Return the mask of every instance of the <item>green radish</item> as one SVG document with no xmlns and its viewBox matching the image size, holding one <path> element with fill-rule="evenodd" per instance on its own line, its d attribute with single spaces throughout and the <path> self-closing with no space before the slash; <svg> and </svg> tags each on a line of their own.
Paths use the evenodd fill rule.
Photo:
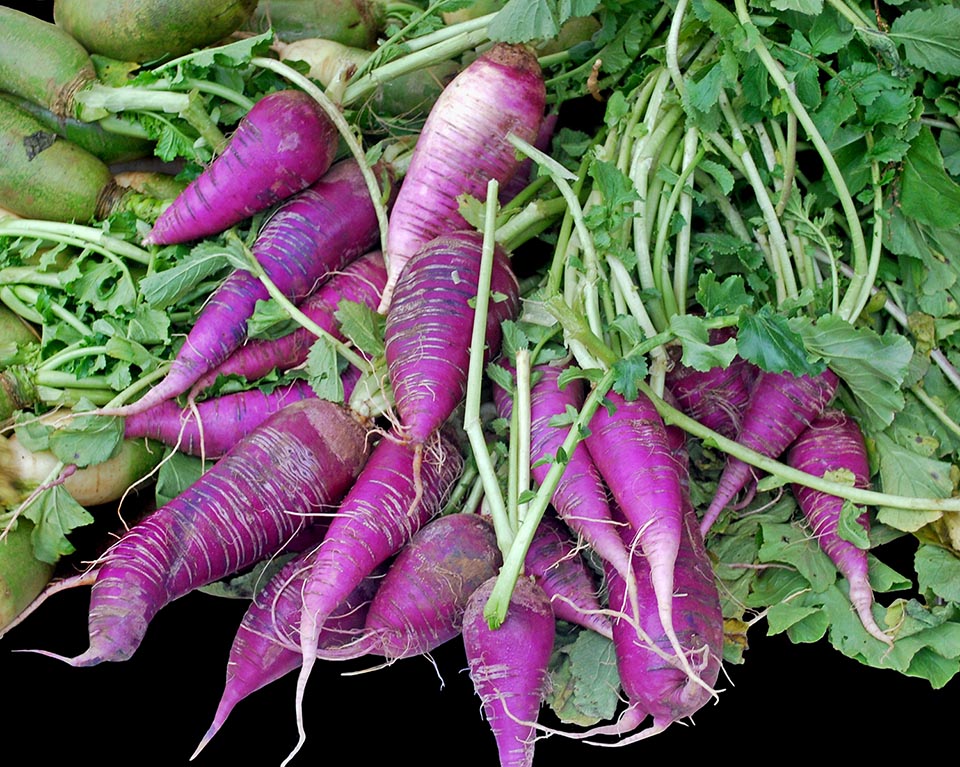
<svg viewBox="0 0 960 767">
<path fill-rule="evenodd" d="M 131 189 L 140 194 L 159 200 L 172 201 L 187 188 L 188 182 L 170 173 L 150 170 L 123 170 L 114 173 L 114 182 L 120 186 Z"/>
<path fill-rule="evenodd" d="M 39 402 L 39 395 L 36 386 L 23 366 L 15 365 L 6 368 L 0 372 L 0 426 L 5 426 L 12 417 L 16 411 L 28 409 Z"/>
<path fill-rule="evenodd" d="M 0 364 L 9 364 L 4 359 L 7 349 L 7 345 L 16 345 L 40 342 L 40 337 L 36 329 L 4 304 L 0 304 Z"/>
<path fill-rule="evenodd" d="M 214 43 L 232 34 L 249 18 L 257 4 L 256 0 L 55 0 L 53 10 L 54 23 L 73 37 L 90 52 L 123 61 L 144 62 L 182 55 Z"/>
<path fill-rule="evenodd" d="M 117 453 L 103 462 L 64 472 L 63 487 L 78 504 L 85 507 L 99 506 L 117 501 L 136 483 L 148 475 L 159 463 L 163 455 L 163 447 L 157 442 L 144 439 L 126 439 L 121 442 Z M 50 475 L 62 464 L 51 450 L 31 450 L 14 434 L 8 437 L 0 437 L 0 508 L 12 509 L 27 499 L 31 493 L 50 479 Z M 58 411 L 52 411 L 40 418 L 48 424 L 63 416 Z"/>
<path fill-rule="evenodd" d="M 376 0 L 261 0 L 245 28 L 260 33 L 272 28 L 278 39 L 287 42 L 310 38 L 325 38 L 350 46 L 371 50 L 375 47 L 378 36 L 385 24 L 385 14 L 384 5 Z"/>
<path fill-rule="evenodd" d="M 35 117 L 6 100 L 0 98 L 0 156 L 5 160 L 0 166 L 0 205 L 19 216 L 54 221 L 86 223 L 104 218 L 111 213 L 136 207 L 138 216 L 151 221 L 158 215 L 158 203 L 117 185 L 108 166 L 101 160 L 75 144 L 46 129 Z"/>
<path fill-rule="evenodd" d="M 118 132 L 120 119 L 109 117 L 103 119 L 112 121 L 117 130 L 106 130 L 100 121 L 86 122 L 72 117 L 58 116 L 49 109 L 26 98 L 5 94 L 1 95 L 32 115 L 49 130 L 78 145 L 108 164 L 124 162 L 153 156 L 155 143 L 144 136 Z M 129 131 L 136 130 L 130 125 Z"/>
<path fill-rule="evenodd" d="M 0 527 L 0 633 L 4 630 L 39 594 L 51 579 L 54 571 L 54 566 L 39 560 L 34 556 L 31 540 L 33 525 L 27 519 L 20 519 L 16 527 L 4 533 Z"/>
<path fill-rule="evenodd" d="M 87 109 L 74 98 L 76 94 L 97 80 L 96 70 L 87 50 L 65 30 L 38 17 L 7 7 L 0 7 L 0 91 L 18 96 L 44 107 L 58 117 L 70 117 L 88 121 L 106 116 L 106 111 Z"/>
</svg>

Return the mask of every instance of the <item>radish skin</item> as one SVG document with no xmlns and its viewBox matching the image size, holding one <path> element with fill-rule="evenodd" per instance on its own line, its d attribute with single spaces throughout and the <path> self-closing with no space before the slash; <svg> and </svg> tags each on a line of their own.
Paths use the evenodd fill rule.
<svg viewBox="0 0 960 767">
<path fill-rule="evenodd" d="M 365 578 L 323 623 L 318 638 L 318 658 L 343 661 L 369 655 L 381 655 L 390 661 L 425 654 L 460 634 L 467 599 L 478 586 L 497 573 L 501 560 L 491 523 L 478 515 L 458 513 L 436 518 L 417 532 L 385 570 Z M 262 687 L 299 667 L 302 662 L 299 633 L 303 586 L 320 549 L 310 550 L 289 561 L 255 597 L 243 618 L 231 648 L 225 689 L 211 726 L 191 759 L 195 757 L 221 727 L 237 703 Z"/>
<path fill-rule="evenodd" d="M 477 587 L 498 572 L 502 560 L 492 525 L 485 517 L 471 513 L 452 513 L 432 520 L 418 531 L 389 564 L 368 609 L 364 629 L 355 640 L 339 647 L 319 647 L 317 657 L 326 660 L 346 660 L 371 655 L 382 656 L 389 662 L 428 653 L 460 634 L 466 602 Z"/>
<path fill-rule="evenodd" d="M 892 638 L 881 629 L 873 615 L 874 594 L 868 578 L 867 552 L 841 537 L 837 530 L 844 502 L 841 498 L 795 483 L 792 488 L 798 503 L 813 532 L 814 537 L 848 583 L 850 600 L 867 632 L 880 641 L 892 646 Z M 827 408 L 799 435 L 787 452 L 787 463 L 794 468 L 817 477 L 842 470 L 850 473 L 856 487 L 869 488 L 870 467 L 863 436 L 857 423 L 845 412 L 835 408 Z M 870 524 L 868 512 L 864 510 L 856 520 L 869 533 Z"/>
<path fill-rule="evenodd" d="M 705 548 L 692 505 L 686 503 L 684 510 L 672 606 L 677 636 L 696 665 L 697 681 L 693 680 L 669 658 L 673 642 L 662 629 L 657 610 L 650 607 L 656 600 L 648 559 L 639 556 L 634 560 L 641 607 L 640 615 L 634 613 L 626 597 L 625 583 L 608 564 L 605 569 L 609 591 L 610 609 L 622 615 L 614 620 L 614 645 L 621 684 L 629 704 L 615 724 L 595 728 L 588 736 L 603 734 L 622 736 L 635 729 L 650 715 L 653 719 L 652 726 L 614 744 L 620 746 L 660 733 L 673 723 L 692 716 L 711 698 L 711 691 L 719 676 L 724 642 L 722 609 L 711 563 Z M 656 651 L 641 637 L 652 637 Z"/>
<path fill-rule="evenodd" d="M 314 99 L 303 91 L 288 89 L 271 93 L 261 98 L 241 120 L 219 155 L 166 209 L 143 240 L 144 245 L 165 245 L 187 242 L 218 233 L 309 187 L 324 175 L 335 159 L 339 136 L 333 123 Z"/>
<path fill-rule="evenodd" d="M 475 313 L 473 307 L 479 283 L 483 238 L 476 230 L 461 230 L 432 240 L 411 258 L 397 284 L 393 303 L 385 324 L 385 351 L 390 381 L 403 437 L 415 444 L 423 444 L 450 416 L 465 396 L 470 354 L 469 343 Z M 490 288 L 492 297 L 487 317 L 485 359 L 489 361 L 499 354 L 503 321 L 514 318 L 519 308 L 519 286 L 504 250 L 496 247 Z"/>
<path fill-rule="evenodd" d="M 387 237 L 388 282 L 379 307 L 381 313 L 388 314 L 396 285 L 406 263 L 418 251 L 437 236 L 467 227 L 466 221 L 459 212 L 458 196 L 467 195 L 483 200 L 489 180 L 494 179 L 503 187 L 517 171 L 520 162 L 508 136 L 512 134 L 532 144 L 536 140 L 545 105 L 545 83 L 537 58 L 527 46 L 497 43 L 460 72 L 444 89 L 428 114 L 389 219 Z"/>
<path fill-rule="evenodd" d="M 598 585 L 570 535 L 568 528 L 556 518 L 544 516 L 541 520 L 527 553 L 524 565 L 525 572 L 533 576 L 551 601 L 555 617 L 591 630 L 612 640 L 612 622 L 604 612 L 598 597 Z"/>
<path fill-rule="evenodd" d="M 608 501 L 608 490 L 585 444 L 580 443 L 567 458 L 567 463 L 550 501 L 559 517 L 603 559 L 611 563 L 628 582 L 632 578 L 631 557 L 619 534 L 618 525 L 613 519 Z M 531 425 L 531 473 L 535 481 L 542 485 L 565 440 L 569 427 L 553 425 L 553 418 L 568 416 L 568 407 L 578 410 L 583 406 L 584 396 L 582 379 L 574 378 L 561 387 L 558 380 L 566 368 L 565 364 L 534 365 L 530 395 Z M 512 400 L 498 385 L 493 392 L 499 415 L 508 421 L 511 416 Z"/>
<path fill-rule="evenodd" d="M 270 416 L 290 404 L 317 396 L 306 380 L 297 380 L 290 384 L 278 387 L 269 393 L 257 388 L 215 397 L 183 408 L 174 400 L 167 400 L 147 410 L 127 417 L 124 422 L 125 439 L 144 437 L 156 440 L 185 454 L 213 459 L 221 457 L 241 439 Z"/>
<path fill-rule="evenodd" d="M 750 389 L 757 372 L 753 365 L 739 355 L 726 367 L 715 367 L 703 372 L 686 366 L 678 360 L 666 374 L 665 383 L 675 398 L 677 407 L 687 415 L 726 437 L 734 439 L 739 431 L 743 412 L 750 398 Z M 726 328 L 710 331 L 710 344 L 719 345 L 735 335 L 737 328 Z"/>
<path fill-rule="evenodd" d="M 492 524 L 479 514 L 455 513 L 434 519 L 417 532 L 391 564 L 370 605 L 365 626 L 366 632 L 375 639 L 375 652 L 391 660 L 425 654 L 460 635 L 467 601 L 480 585 L 497 574 L 502 561 Z"/>
<path fill-rule="evenodd" d="M 297 669 L 301 664 L 302 657 L 299 647 L 298 624 L 301 606 L 300 589 L 307 576 L 314 552 L 304 552 L 287 562 L 253 598 L 242 619 L 230 648 L 224 689 L 210 726 L 190 759 L 195 758 L 223 726 L 232 711 L 239 702 L 274 681 Z M 363 627 L 370 602 L 379 584 L 379 577 L 371 576 L 363 580 L 326 621 L 318 636 L 318 647 L 322 649 L 339 647 L 351 642 Z"/>
<path fill-rule="evenodd" d="M 71 659 L 39 651 L 75 666 L 90 666 L 103 662 L 129 659 L 139 645 L 153 616 L 166 604 L 195 589 L 242 570 L 280 551 L 316 514 L 336 503 L 352 484 L 367 458 L 365 431 L 347 410 L 325 400 L 311 399 L 285 407 L 252 432 L 188 488 L 132 528 L 102 556 L 92 589 L 89 619 L 90 649 Z"/>
<path fill-rule="evenodd" d="M 490 628 L 483 613 L 497 578 L 489 579 L 475 591 L 468 602 L 463 621 L 463 641 L 472 681 L 497 744 L 500 767 L 531 767 L 533 763 L 536 725 L 539 710 L 549 689 L 548 665 L 553 649 L 556 622 L 550 600 L 535 580 L 522 576 L 514 587 L 505 619 L 496 630 Z"/>
<path fill-rule="evenodd" d="M 839 383 L 838 376 L 827 368 L 823 373 L 817 376 L 795 376 L 789 373 L 774 373 L 760 371 L 751 391 L 750 400 L 743 412 L 741 427 L 736 441 L 768 457 L 776 457 L 782 454 L 807 426 L 833 399 Z M 728 456 L 714 496 L 701 519 L 701 532 L 705 537 L 722 511 L 750 481 L 753 475 L 751 465 L 732 456 Z"/>
</svg>

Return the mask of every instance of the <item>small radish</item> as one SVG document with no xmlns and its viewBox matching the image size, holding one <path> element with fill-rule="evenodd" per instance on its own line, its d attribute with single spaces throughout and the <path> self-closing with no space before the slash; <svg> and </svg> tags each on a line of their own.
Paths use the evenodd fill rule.
<svg viewBox="0 0 960 767">
<path fill-rule="evenodd" d="M 315 393 L 308 382 L 301 379 L 267 392 L 260 389 L 251 389 L 215 397 L 184 408 L 174 400 L 166 400 L 145 411 L 127 417 L 124 421 L 124 434 L 127 439 L 145 437 L 156 440 L 185 454 L 214 459 L 221 457 L 241 439 L 274 413 L 294 402 L 315 397 Z"/>
<path fill-rule="evenodd" d="M 314 99 L 301 90 L 286 89 L 263 96 L 242 119 L 217 157 L 166 209 L 143 240 L 144 244 L 163 245 L 186 242 L 219 233 L 261 211 L 305 189 L 323 176 L 335 158 L 339 136 L 333 123 Z"/>
<path fill-rule="evenodd" d="M 536 724 L 540 708 L 549 690 L 548 664 L 553 650 L 556 622 L 550 600 L 536 581 L 528 577 L 521 577 L 514 587 L 505 619 L 497 629 L 491 629 L 483 614 L 497 578 L 492 578 L 480 586 L 468 601 L 463 622 L 463 641 L 472 681 L 497 745 L 500 767 L 531 767 L 534 757 Z"/>
<path fill-rule="evenodd" d="M 700 534 L 694 509 L 687 502 L 683 514 L 681 540 L 677 559 L 672 610 L 677 635 L 687 654 L 692 658 L 697 678 L 693 679 L 672 658 L 673 639 L 663 631 L 655 604 L 657 597 L 652 586 L 652 575 L 646 558 L 638 557 L 634 560 L 640 599 L 640 615 L 635 614 L 626 597 L 625 585 L 619 574 L 610 567 L 606 567 L 610 608 L 622 617 L 615 618 L 613 639 L 621 685 L 629 704 L 616 723 L 596 728 L 586 735 L 607 734 L 621 736 L 637 728 L 648 715 L 653 717 L 652 726 L 620 741 L 615 745 L 622 745 L 657 734 L 673 723 L 692 716 L 710 699 L 720 671 L 723 648 L 723 617 L 713 569 Z"/>
<path fill-rule="evenodd" d="M 592 417 L 585 443 L 617 506 L 630 524 L 631 536 L 626 542 L 627 548 L 649 565 L 653 591 L 665 635 L 669 637 L 680 664 L 690 670 L 673 626 L 672 610 L 676 562 L 682 538 L 683 509 L 688 501 L 683 469 L 672 451 L 664 423 L 649 398 L 641 392 L 635 400 L 627 400 L 613 390 L 607 393 L 609 407 L 601 406 Z"/>
<path fill-rule="evenodd" d="M 569 529 L 578 535 L 603 559 L 610 562 L 628 582 L 632 577 L 631 556 L 620 536 L 617 523 L 613 520 L 608 499 L 608 490 L 585 444 L 579 444 L 566 459 L 566 465 L 551 499 L 554 509 Z M 554 421 L 568 416 L 568 408 L 579 410 L 584 401 L 583 380 L 576 377 L 561 387 L 559 379 L 567 368 L 567 364 L 543 364 L 534 366 L 531 377 L 530 406 L 531 473 L 536 482 L 542 484 L 562 447 L 570 426 L 557 425 Z M 494 386 L 493 395 L 500 417 L 510 420 L 513 401 L 500 386 Z M 507 365 L 501 361 L 500 366 L 506 369 Z"/>
<path fill-rule="evenodd" d="M 331 273 L 330 278 L 304 299 L 297 307 L 304 315 L 338 340 L 344 340 L 335 315 L 342 301 L 351 301 L 375 309 L 386 279 L 386 271 L 381 251 L 374 250 L 349 263 L 341 270 Z M 212 384 L 218 376 L 240 375 L 252 382 L 275 370 L 283 371 L 296 367 L 307 360 L 311 348 L 318 338 L 312 331 L 299 326 L 291 332 L 274 339 L 251 339 L 231 353 L 222 363 L 199 378 L 192 388 L 192 392 L 198 392 Z"/>
<path fill-rule="evenodd" d="M 555 517 L 545 516 L 541 520 L 527 553 L 524 565 L 525 572 L 533 576 L 551 601 L 555 617 L 594 631 L 608 638 L 612 638 L 612 625 L 608 616 L 604 614 L 598 595 L 599 585 L 578 549 L 567 527 Z"/>
<path fill-rule="evenodd" d="M 848 583 L 850 600 L 868 634 L 891 646 L 893 641 L 879 626 L 873 615 L 874 594 L 868 578 L 867 552 L 841 537 L 837 529 L 844 503 L 843 499 L 803 485 L 793 484 L 793 492 L 802 511 L 812 529 L 814 537 Z M 856 487 L 869 488 L 870 468 L 863 436 L 855 420 L 837 408 L 826 408 L 800 435 L 787 451 L 787 464 L 816 477 L 822 477 L 831 472 L 848 472 Z M 870 526 L 868 513 L 865 509 L 856 519 L 867 533 Z"/>
<path fill-rule="evenodd" d="M 283 203 L 259 232 L 252 248 L 253 254 L 277 289 L 296 304 L 315 291 L 319 283 L 370 249 L 379 236 L 374 207 L 358 164 L 352 158 L 337 162 L 321 179 Z M 249 271 L 238 269 L 229 275 L 206 302 L 165 377 L 136 402 L 114 408 L 102 408 L 99 412 L 104 415 L 127 416 L 188 391 L 200 378 L 228 358 L 247 338 L 247 321 L 255 310 L 257 301 L 269 299 L 267 288 Z"/>
<path fill-rule="evenodd" d="M 739 431 L 743 411 L 749 401 L 750 389 L 756 374 L 756 367 L 738 355 L 727 367 L 715 367 L 703 372 L 686 366 L 679 361 L 666 373 L 666 384 L 676 401 L 677 407 L 687 415 L 726 437 L 734 439 Z M 710 331 L 710 343 L 718 346 L 736 333 L 735 327 Z"/>
<path fill-rule="evenodd" d="M 319 633 L 329 615 L 366 576 L 406 545 L 417 531 L 439 512 L 462 468 L 463 459 L 459 446 L 451 435 L 441 431 L 422 456 L 417 447 L 390 434 L 378 441 L 360 474 L 340 503 L 319 546 L 302 590 L 303 600 L 300 622 L 300 636 L 303 661 L 297 686 L 296 704 L 299 741 L 287 758 L 287 762 L 299 751 L 305 739 L 302 717 L 302 701 L 308 679 L 317 658 Z"/>
<path fill-rule="evenodd" d="M 750 400 L 743 412 L 737 439 L 739 443 L 769 457 L 778 457 L 833 399 L 839 383 L 838 377 L 828 368 L 821 375 L 797 377 L 788 372 L 778 373 L 760 371 L 751 391 Z M 753 475 L 751 465 L 732 456 L 728 456 L 715 494 L 701 520 L 701 532 L 705 536 L 722 511 L 750 481 Z"/>
<path fill-rule="evenodd" d="M 302 662 L 297 629 L 302 602 L 299 589 L 306 577 L 313 553 L 303 552 L 286 563 L 253 598 L 242 619 L 230 648 L 224 689 L 212 722 L 190 759 L 195 758 L 221 728 L 237 704 L 253 693 L 298 668 Z M 351 642 L 362 629 L 371 599 L 379 584 L 379 577 L 372 576 L 363 580 L 327 620 L 318 637 L 319 648 L 335 648 Z"/>
</svg>

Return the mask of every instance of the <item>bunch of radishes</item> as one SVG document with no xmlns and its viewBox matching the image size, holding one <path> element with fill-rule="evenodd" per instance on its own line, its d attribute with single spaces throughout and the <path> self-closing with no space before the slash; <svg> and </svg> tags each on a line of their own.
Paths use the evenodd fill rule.
<svg viewBox="0 0 960 767">
<path fill-rule="evenodd" d="M 503 766 L 531 766 L 559 620 L 612 641 L 623 700 L 615 720 L 564 736 L 624 745 L 691 717 L 716 695 L 724 649 L 724 615 L 705 536 L 742 491 L 752 494 L 755 464 L 778 457 L 815 479 L 846 471 L 858 488 L 870 482 L 864 440 L 854 419 L 831 405 L 841 381 L 832 370 L 808 377 L 763 370 L 739 356 L 705 371 L 671 361 L 659 387 L 649 387 L 624 361 L 663 351 L 666 335 L 646 326 L 616 360 L 590 338 L 603 330 L 576 316 L 585 286 L 572 280 L 542 303 L 562 320 L 529 349 L 517 341 L 526 299 L 511 258 L 491 221 L 538 161 L 576 208 L 577 198 L 537 147 L 550 146 L 546 83 L 536 55 L 527 45 L 493 43 L 443 88 L 405 162 L 338 156 L 343 126 L 293 68 L 270 65 L 292 84 L 257 101 L 207 167 L 156 216 L 141 244 L 154 249 L 223 236 L 240 262 L 209 296 L 162 379 L 84 413 L 121 427 L 126 440 L 148 438 L 215 462 L 199 479 L 132 527 L 68 585 L 91 584 L 88 650 L 63 660 L 77 667 L 127 659 L 136 651 L 157 611 L 185 594 L 276 557 L 288 557 L 253 598 L 231 648 L 223 697 L 197 752 L 217 733 L 238 701 L 296 670 L 297 753 L 309 731 L 300 711 L 316 661 L 375 656 L 391 661 L 421 655 L 459 637 Z M 793 491 L 818 540 L 850 585 L 850 601 L 872 639 L 893 645 L 874 615 L 865 553 L 838 536 L 843 500 L 797 481 Z M 742 448 L 727 458 L 715 495 L 700 514 L 694 503 L 684 418 L 697 422 L 697 435 Z M 481 388 L 509 440 L 510 475 L 505 483 L 491 465 L 491 433 L 477 427 Z M 310 365 L 323 366 L 323 377 L 219 395 L 215 384 L 234 375 L 250 381 Z M 298 326 L 275 338 L 251 337 L 250 321 L 272 299 Z M 484 502 L 464 510 L 450 499 L 469 482 L 467 466 L 477 469 Z M 260 215 L 266 219 L 247 243 L 231 228 Z M 709 339 L 717 347 L 736 336 L 729 321 Z"/>
</svg>

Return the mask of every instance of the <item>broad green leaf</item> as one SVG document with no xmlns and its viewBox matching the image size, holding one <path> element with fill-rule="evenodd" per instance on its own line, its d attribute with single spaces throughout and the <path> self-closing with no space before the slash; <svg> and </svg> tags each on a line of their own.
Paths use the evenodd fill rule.
<svg viewBox="0 0 960 767">
<path fill-rule="evenodd" d="M 841 18 L 833 8 L 829 7 L 817 16 L 808 32 L 807 37 L 811 45 L 814 54 L 821 57 L 839 52 L 849 44 L 854 34 L 852 26 L 846 19 Z"/>
<path fill-rule="evenodd" d="M 646 378 L 648 369 L 645 357 L 638 355 L 632 355 L 621 359 L 614 363 L 616 374 L 613 385 L 613 389 L 623 396 L 626 400 L 631 401 L 636 399 L 638 395 L 638 383 Z"/>
<path fill-rule="evenodd" d="M 356 345 L 356 347 L 372 358 L 380 356 L 384 353 L 383 333 L 385 318 L 364 304 L 343 298 L 338 305 L 335 316 L 341 327 L 341 332 Z"/>
<path fill-rule="evenodd" d="M 181 259 L 171 268 L 149 274 L 140 281 L 140 291 L 145 301 L 155 308 L 160 309 L 175 304 L 204 280 L 221 272 L 229 266 L 229 261 L 224 251 L 223 246 L 209 241 L 204 241 L 193 248 L 188 255 Z"/>
<path fill-rule="evenodd" d="M 782 11 L 795 11 L 803 14 L 812 15 L 820 14 L 823 10 L 823 0 L 771 0 L 771 6 Z"/>
<path fill-rule="evenodd" d="M 123 420 L 111 417 L 76 415 L 61 427 L 53 430 L 49 437 L 49 449 L 66 465 L 74 464 L 81 468 L 105 462 L 118 453 L 123 436 Z"/>
<path fill-rule="evenodd" d="M 509 0 L 491 21 L 488 27 L 488 32 L 491 39 L 509 43 L 529 42 L 535 40 L 549 40 L 555 38 L 559 31 L 560 21 L 557 16 L 557 9 L 555 3 L 548 0 Z"/>
<path fill-rule="evenodd" d="M 818 607 L 794 602 L 786 602 L 771 606 L 765 615 L 768 626 L 768 635 L 773 635 L 781 633 L 789 629 L 818 611 Z"/>
<path fill-rule="evenodd" d="M 163 506 L 181 493 L 201 477 L 206 470 L 213 465 L 211 461 L 188 455 L 171 449 L 161 462 L 157 477 L 157 482 L 155 488 L 155 500 L 158 508 Z"/>
<path fill-rule="evenodd" d="M 702 171 L 711 177 L 717 184 L 721 191 L 725 194 L 729 195 L 733 188 L 734 184 L 734 179 L 733 175 L 727 167 L 719 163 L 706 159 L 700 161 L 697 166 L 698 170 Z"/>
<path fill-rule="evenodd" d="M 318 338 L 310 347 L 306 363 L 306 371 L 311 387 L 316 393 L 319 398 L 338 403 L 344 402 L 344 389 L 338 366 L 338 358 L 335 346 L 326 339 Z"/>
<path fill-rule="evenodd" d="M 777 313 L 767 305 L 754 314 L 747 314 L 742 317 L 739 327 L 738 340 L 739 351 L 741 356 L 766 371 L 774 373 L 789 372 L 797 376 L 806 375 L 816 375 L 822 372 L 825 366 L 821 363 L 811 362 L 800 334 L 791 328 L 787 318 Z"/>
<path fill-rule="evenodd" d="M 822 592 L 836 581 L 837 575 L 836 568 L 809 533 L 794 525 L 786 524 L 765 524 L 761 526 L 763 541 L 758 553 L 760 561 L 764 563 L 780 562 L 794 566 L 799 574 L 804 577 L 814 592 Z"/>
<path fill-rule="evenodd" d="M 688 367 L 704 372 L 717 367 L 726 368 L 737 355 L 737 344 L 735 339 L 731 338 L 718 345 L 709 344 L 709 330 L 704 326 L 702 318 L 691 315 L 675 315 L 670 320 L 670 329 L 682 343 L 682 363 Z"/>
<path fill-rule="evenodd" d="M 610 719 L 614 716 L 618 705 L 619 676 L 617 672 L 615 655 L 612 642 L 594 631 L 578 631 L 576 640 L 563 646 L 551 663 L 551 674 L 554 684 L 550 705 L 561 721 L 586 726 Z"/>
<path fill-rule="evenodd" d="M 853 544 L 864 551 L 870 547 L 869 535 L 860 520 L 864 510 L 848 500 L 844 500 L 836 529 L 839 537 Z"/>
<path fill-rule="evenodd" d="M 914 561 L 920 590 L 924 592 L 928 590 L 942 599 L 960 604 L 960 555 L 937 546 L 929 545 L 923 545 L 918 548 Z"/>
<path fill-rule="evenodd" d="M 62 557 L 72 553 L 76 550 L 67 537 L 74 529 L 91 524 L 94 520 L 92 515 L 72 497 L 62 485 L 55 485 L 40 493 L 21 510 L 24 516 L 35 524 L 31 539 L 37 559 L 50 564 L 54 564 Z"/>
<path fill-rule="evenodd" d="M 790 327 L 802 336 L 806 348 L 826 361 L 830 367 L 847 385 L 860 402 L 872 426 L 882 428 L 890 424 L 897 412 L 902 409 L 904 400 L 901 389 L 913 352 L 913 347 L 905 337 L 894 334 L 881 336 L 868 327 L 856 327 L 834 315 L 825 315 L 814 323 L 807 320 L 791 320 Z"/>
<path fill-rule="evenodd" d="M 913 141 L 905 159 L 900 186 L 899 204 L 904 214 L 932 227 L 949 229 L 960 225 L 960 186 L 945 173 L 943 159 L 932 133 L 928 127 L 924 127 Z"/>
<path fill-rule="evenodd" d="M 960 76 L 960 9 L 954 5 L 943 4 L 935 7 L 909 10 L 894 20 L 889 33 L 890 37 L 902 45 L 907 60 L 915 66 L 933 73 Z"/>
<path fill-rule="evenodd" d="M 885 434 L 877 434 L 875 443 L 879 466 L 879 474 L 882 491 L 889 494 L 918 498 L 949 498 L 954 494 L 955 484 L 949 463 L 925 457 L 897 444 Z M 905 532 L 914 532 L 941 517 L 942 512 L 933 510 L 927 511 L 905 510 L 885 507 L 878 509 L 877 515 L 880 522 Z"/>
<path fill-rule="evenodd" d="M 739 314 L 742 310 L 750 308 L 753 304 L 753 297 L 745 288 L 743 278 L 738 275 L 727 276 L 721 283 L 713 272 L 705 272 L 699 276 L 696 298 L 698 302 L 703 308 L 707 316 L 734 315 Z"/>
<path fill-rule="evenodd" d="M 298 323 L 290 317 L 289 313 L 279 302 L 272 299 L 261 299 L 256 302 L 253 314 L 246 320 L 247 339 L 274 339 L 284 336 L 299 327 Z"/>
</svg>

